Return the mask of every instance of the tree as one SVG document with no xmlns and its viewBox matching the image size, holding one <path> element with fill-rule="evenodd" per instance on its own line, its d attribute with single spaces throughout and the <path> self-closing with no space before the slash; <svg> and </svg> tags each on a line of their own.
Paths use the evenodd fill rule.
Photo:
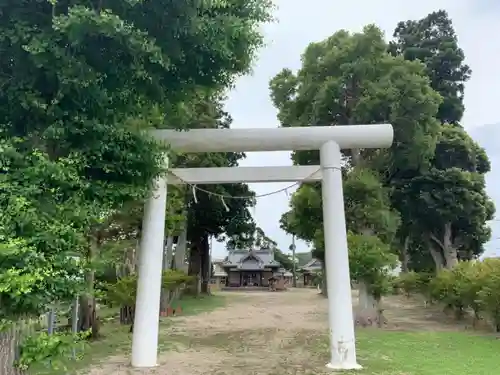
<svg viewBox="0 0 500 375">
<path fill-rule="evenodd" d="M 25 291 L 36 303 L 14 307 L 11 313 L 42 313 L 52 301 L 67 298 L 75 293 L 74 282 L 79 269 L 67 261 L 68 254 L 77 252 L 84 259 L 84 269 L 93 272 L 95 236 L 116 212 L 127 209 L 127 203 L 142 201 L 148 192 L 149 183 L 163 170 L 162 161 L 165 149 L 146 134 L 150 127 L 181 127 L 176 121 L 183 113 L 184 106 L 198 94 L 200 88 L 219 90 L 231 84 L 235 76 L 247 72 L 255 51 L 262 43 L 260 24 L 270 19 L 268 0 L 243 3 L 238 0 L 212 4 L 182 3 L 167 0 L 156 2 L 113 1 L 21 2 L 6 1 L 0 5 L 1 34 L 0 49 L 3 58 L 0 64 L 0 119 L 2 190 L 0 198 L 2 217 L 1 237 L 4 242 L 0 272 L 4 283 L 0 289 L 2 303 L 13 296 L 13 287 Z M 49 284 L 55 287 L 43 289 Z"/>
<path fill-rule="evenodd" d="M 324 41 L 310 44 L 302 57 L 303 64 L 296 76 L 286 68 L 270 81 L 271 97 L 278 111 L 278 118 L 283 126 L 351 125 L 390 122 L 394 127 L 396 141 L 388 151 L 362 150 L 360 156 L 364 161 L 379 166 L 386 173 L 395 173 L 400 169 L 416 168 L 426 163 L 432 156 L 438 130 L 438 125 L 434 117 L 440 102 L 439 95 L 430 88 L 423 65 L 417 62 L 409 62 L 397 57 L 393 57 L 386 52 L 387 46 L 380 30 L 373 26 L 367 26 L 362 33 L 350 34 L 345 31 L 339 31 Z M 298 164 L 313 164 L 318 162 L 318 152 L 308 153 L 293 153 L 293 161 Z"/>
<path fill-rule="evenodd" d="M 130 275 L 120 279 L 115 283 L 105 285 L 106 297 L 106 302 L 112 306 L 123 306 L 131 308 L 131 316 L 127 324 L 131 325 L 130 333 L 133 331 L 133 326 L 135 310 L 135 303 L 137 291 L 137 275 Z M 177 270 L 168 270 L 163 272 L 162 277 L 162 288 L 170 292 L 175 290 L 182 286 L 192 282 L 193 277 L 187 275 L 185 272 Z"/>
<path fill-rule="evenodd" d="M 366 246 L 375 249 L 377 254 L 384 251 L 389 250 L 399 224 L 399 214 L 391 209 L 387 189 L 383 187 L 377 176 L 370 170 L 362 168 L 355 168 L 346 174 L 344 181 L 344 197 L 347 229 L 354 234 L 361 234 L 368 243 L 373 244 L 383 243 L 385 246 Z M 320 194 L 314 186 L 307 184 L 303 184 L 292 197 L 290 205 L 291 209 L 282 219 L 282 228 L 314 244 L 313 255 L 324 262 L 324 237 L 322 213 L 322 203 Z M 364 279 L 357 277 L 357 281 L 361 284 L 366 280 L 371 283 L 372 278 L 368 277 Z M 368 292 L 370 289 L 369 285 L 360 285 Z M 391 257 L 387 258 L 379 258 L 382 263 Z M 367 237 L 375 237 L 371 240 L 366 240 Z M 362 242 L 355 242 L 357 247 Z M 323 274 L 326 274 L 326 269 L 323 269 Z"/>
<path fill-rule="evenodd" d="M 390 291 L 390 272 L 396 267 L 397 256 L 391 252 L 390 245 L 386 244 L 376 236 L 363 234 L 360 235 L 348 234 L 349 256 L 349 266 L 352 281 L 358 283 L 359 287 L 359 302 L 362 309 L 376 310 L 380 315 L 381 311 L 379 304 L 382 297 Z M 381 321 L 380 316 L 378 316 L 380 322 Z"/>
<path fill-rule="evenodd" d="M 465 57 L 463 51 L 459 48 L 457 37 L 447 13 L 441 10 L 430 14 L 421 20 L 400 22 L 394 33 L 395 41 L 390 43 L 389 50 L 395 56 L 400 55 L 410 61 L 418 60 L 424 63 L 432 86 L 443 98 L 437 116 L 442 125 L 434 155 L 428 168 L 422 168 L 412 175 L 402 176 L 391 181 L 393 188 L 393 204 L 402 214 L 402 226 L 398 235 L 405 269 L 408 264 L 418 269 L 432 264 L 433 268 L 452 267 L 459 259 L 470 259 L 482 253 L 482 244 L 489 239 L 489 230 L 485 224 L 493 215 L 494 208 L 484 189 L 484 175 L 490 168 L 488 159 L 485 153 L 468 135 L 459 124 L 464 111 L 463 98 L 464 84 L 470 78 L 471 70 L 464 62 Z M 472 183 L 475 187 L 468 193 Z M 424 260 L 430 256 L 433 261 Z"/>
<path fill-rule="evenodd" d="M 286 270 L 291 271 L 293 268 L 293 259 L 288 255 L 279 249 L 277 242 L 272 239 L 266 235 L 264 231 L 259 227 L 257 227 L 254 233 L 253 238 L 254 243 L 252 247 L 254 249 L 261 249 L 272 250 L 274 255 L 274 259 Z"/>
<path fill-rule="evenodd" d="M 21 155 L 11 142 L 2 142 L 0 157 L 0 184 L 1 188 L 0 201 L 1 206 L 0 215 L 0 319 L 16 319 L 22 316 L 38 316 L 51 306 L 54 301 L 71 299 L 81 288 L 81 269 L 71 256 L 85 245 L 85 239 L 81 230 L 85 222 L 84 212 L 78 209 L 79 198 L 66 193 L 79 185 L 79 181 L 68 160 L 62 159 L 54 163 L 37 151 Z"/>
<path fill-rule="evenodd" d="M 389 50 L 394 56 L 401 55 L 407 60 L 413 61 L 418 60 L 424 63 L 432 86 L 443 98 L 437 116 L 443 123 L 459 124 L 465 108 L 463 103 L 464 85 L 471 75 L 471 70 L 468 65 L 464 64 L 465 56 L 463 50 L 459 48 L 457 36 L 451 20 L 446 11 L 441 10 L 431 13 L 418 21 L 412 20 L 399 22 L 393 34 L 395 40 L 389 43 Z"/>
<path fill-rule="evenodd" d="M 455 147 L 453 155 L 457 158 L 452 162 L 458 164 L 462 159 L 464 168 L 453 167 L 441 169 L 433 168 L 429 171 L 408 181 L 404 186 L 399 186 L 394 194 L 395 198 L 405 206 L 405 213 L 409 219 L 413 218 L 413 225 L 421 231 L 419 237 L 424 239 L 433 258 L 436 268 L 446 267 L 451 268 L 461 259 L 471 259 L 477 257 L 483 252 L 482 245 L 489 239 L 490 233 L 486 222 L 492 219 L 494 211 L 493 204 L 486 194 L 485 189 L 484 175 L 475 171 L 478 163 L 467 158 L 470 154 L 464 152 L 460 155 Z M 443 142 L 440 141 L 436 155 L 435 165 L 445 165 L 450 154 L 451 147 L 445 147 L 444 142 L 451 132 L 455 133 L 464 130 L 444 127 Z M 467 136 L 466 141 L 475 145 Z M 465 167 L 469 163 L 470 171 Z M 458 146 L 465 146 L 462 141 Z M 449 142 L 446 146 L 454 146 Z M 481 159 L 484 153 L 480 153 Z"/>
<path fill-rule="evenodd" d="M 249 234 L 253 232 L 255 225 L 248 208 L 255 204 L 253 192 L 249 188 L 247 184 L 240 183 L 238 184 L 214 185 L 203 185 L 188 189 L 185 202 L 188 229 L 187 233 L 189 245 L 189 274 L 198 278 L 200 282 L 198 284 L 201 292 L 207 293 L 208 289 L 210 264 L 209 257 L 209 238 L 213 237 L 221 239 L 225 236 L 243 239 L 245 234 Z M 186 128 L 229 128 L 232 121 L 231 117 L 223 110 L 223 103 L 225 99 L 220 90 L 205 90 L 199 89 L 196 98 L 185 104 L 182 122 Z M 245 155 L 241 153 L 201 153 L 199 154 L 177 154 L 172 159 L 172 165 L 176 167 L 236 167 L 240 159 Z"/>
<path fill-rule="evenodd" d="M 295 126 L 350 125 L 389 122 L 394 126 L 395 141 L 389 150 L 348 150 L 343 153 L 347 157 L 344 169 L 344 191 L 347 227 L 355 234 L 376 235 L 386 244 L 391 244 L 400 222 L 398 213 L 392 209 L 389 197 L 391 190 L 384 186 L 387 179 L 411 173 L 429 164 L 434 153 L 439 125 L 435 118 L 440 102 L 440 96 L 431 88 L 423 65 L 390 55 L 381 31 L 374 26 L 366 26 L 362 33 L 351 34 L 345 31 L 340 31 L 323 41 L 309 45 L 302 57 L 302 67 L 297 74 L 285 69 L 272 79 L 270 85 L 272 99 L 278 110 L 278 118 L 283 126 Z M 283 227 L 300 238 L 315 243 L 314 256 L 324 259 L 321 242 L 323 236 L 320 185 L 316 184 L 303 184 L 291 199 L 291 211 L 282 218 Z M 295 152 L 292 157 L 295 164 L 315 164 L 319 162 L 318 152 Z"/>
</svg>

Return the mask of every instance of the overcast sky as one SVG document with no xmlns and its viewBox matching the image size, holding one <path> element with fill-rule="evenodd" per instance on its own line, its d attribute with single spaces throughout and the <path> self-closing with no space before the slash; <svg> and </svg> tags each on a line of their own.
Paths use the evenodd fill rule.
<svg viewBox="0 0 500 375">
<path fill-rule="evenodd" d="M 269 80 L 283 68 L 300 69 L 300 55 L 310 42 L 324 39 L 340 29 L 359 31 L 367 24 L 374 23 L 384 30 L 387 37 L 391 37 L 397 22 L 410 19 L 419 19 L 436 10 L 445 9 L 452 18 L 468 63 L 473 71 L 471 80 L 467 83 L 465 98 L 466 112 L 462 123 L 468 129 L 482 125 L 500 122 L 497 106 L 500 98 L 500 77 L 497 66 L 500 59 L 500 44 L 496 39 L 500 32 L 500 0 L 422 0 L 416 1 L 386 0 L 352 0 L 348 1 L 316 0 L 301 1 L 297 0 L 274 0 L 278 7 L 275 14 L 279 21 L 265 27 L 266 48 L 262 50 L 254 66 L 253 74 L 242 78 L 238 81 L 235 90 L 230 93 L 226 108 L 234 118 L 233 128 L 273 128 L 278 126 L 275 109 L 270 100 L 268 86 Z M 254 215 L 259 226 L 286 251 L 292 238 L 279 229 L 279 218 L 288 208 L 288 196 L 284 193 L 259 199 Z M 249 153 L 241 165 L 248 166 L 274 166 L 291 165 L 290 153 L 275 152 L 271 153 Z M 251 187 L 258 195 L 284 188 L 287 184 L 252 184 Z M 226 251 L 223 244 L 214 243 L 213 257 L 225 257 Z M 297 242 L 297 251 L 308 251 L 307 244 Z"/>
</svg>

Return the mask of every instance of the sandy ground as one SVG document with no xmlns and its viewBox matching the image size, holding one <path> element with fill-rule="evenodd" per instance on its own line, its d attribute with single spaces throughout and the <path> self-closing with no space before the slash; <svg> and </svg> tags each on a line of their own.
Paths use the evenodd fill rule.
<svg viewBox="0 0 500 375">
<path fill-rule="evenodd" d="M 126 366 L 128 359 L 122 357 L 112 358 L 98 368 L 91 370 L 90 375 L 151 375 L 155 374 L 196 375 L 208 374 L 217 375 L 320 375 L 324 373 L 325 358 L 306 347 L 321 345 L 317 338 L 327 333 L 327 301 L 314 290 L 308 289 L 297 289 L 284 292 L 252 292 L 246 293 L 228 292 L 236 297 L 226 307 L 196 316 L 175 318 L 175 323 L 161 333 L 160 344 L 169 349 L 160 354 L 158 368 L 146 370 L 135 370 Z M 384 302 L 385 314 L 389 324 L 384 329 L 427 330 L 457 330 L 457 325 L 447 324 L 442 312 L 431 308 L 424 309 L 422 303 L 399 296 L 389 296 Z M 353 300 L 357 304 L 357 297 L 354 291 Z"/>
</svg>

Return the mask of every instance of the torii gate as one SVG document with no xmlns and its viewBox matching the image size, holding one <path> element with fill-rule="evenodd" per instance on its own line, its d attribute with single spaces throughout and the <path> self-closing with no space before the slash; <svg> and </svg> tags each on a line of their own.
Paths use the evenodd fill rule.
<svg viewBox="0 0 500 375">
<path fill-rule="evenodd" d="M 195 184 L 214 184 L 248 182 L 322 181 L 323 214 L 325 242 L 325 264 L 327 275 L 328 304 L 331 360 L 326 366 L 333 370 L 360 369 L 356 355 L 347 241 L 341 170 L 341 149 L 386 148 L 391 146 L 393 139 L 393 129 L 390 124 L 371 125 L 300 127 L 262 129 L 258 128 L 242 129 L 195 129 L 187 131 L 157 130 L 152 132 L 156 139 L 168 142 L 172 149 L 181 152 L 248 152 L 259 151 L 320 150 L 320 166 L 199 168 L 175 169 L 170 171 L 182 180 L 160 176 L 155 182 L 152 193 L 145 206 L 139 261 L 137 293 L 132 346 L 132 366 L 140 368 L 156 367 L 157 359 L 162 266 L 164 250 L 164 228 L 167 192 L 167 184 L 178 184 L 184 182 Z"/>
</svg>

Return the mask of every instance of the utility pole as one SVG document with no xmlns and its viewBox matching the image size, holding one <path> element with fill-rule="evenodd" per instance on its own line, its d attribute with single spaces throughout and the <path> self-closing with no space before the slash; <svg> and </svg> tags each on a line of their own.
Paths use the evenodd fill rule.
<svg viewBox="0 0 500 375">
<path fill-rule="evenodd" d="M 295 235 L 292 235 L 292 243 L 290 247 L 292 251 L 293 269 L 292 267 L 293 281 L 293 287 L 295 288 L 297 287 L 296 270 L 296 260 L 295 253 L 296 249 L 295 242 Z"/>
</svg>

